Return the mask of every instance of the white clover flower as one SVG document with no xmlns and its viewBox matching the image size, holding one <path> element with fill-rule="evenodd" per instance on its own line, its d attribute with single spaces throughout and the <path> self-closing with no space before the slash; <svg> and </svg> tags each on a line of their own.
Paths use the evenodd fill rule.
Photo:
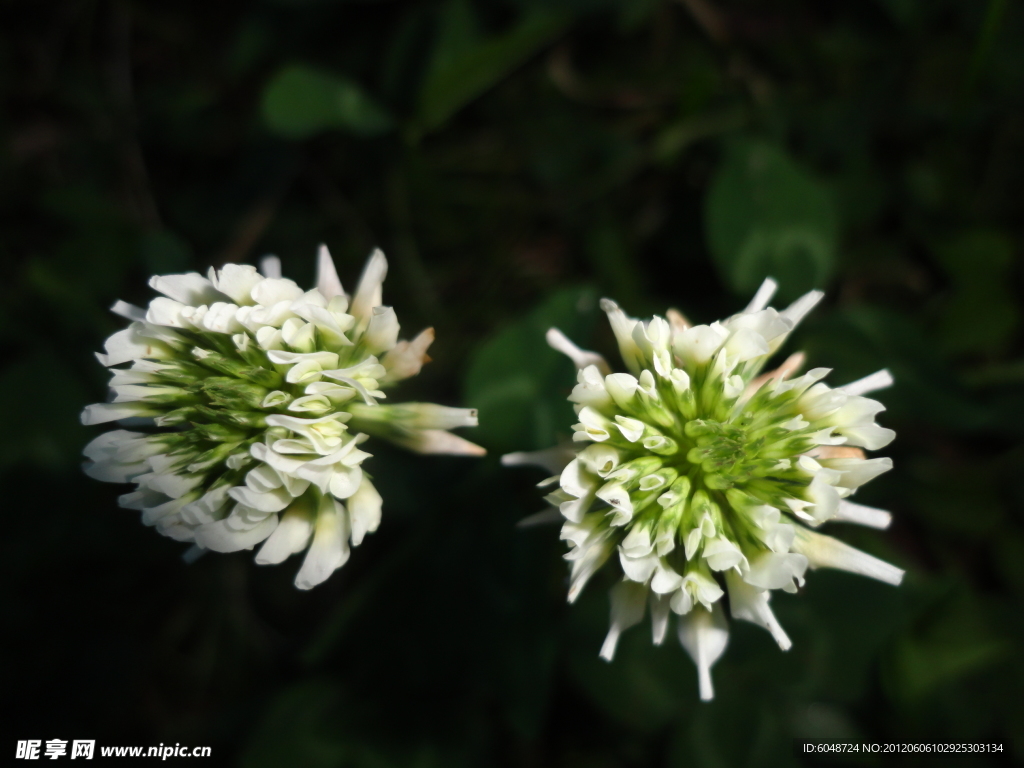
<svg viewBox="0 0 1024 768">
<path fill-rule="evenodd" d="M 383 405 L 384 389 L 419 372 L 435 334 L 428 328 L 411 341 L 398 341 L 399 325 L 393 308 L 382 305 L 382 286 L 388 263 L 379 249 L 370 256 L 353 298 L 346 296 L 326 247 L 320 247 L 317 288 L 307 291 L 283 277 L 276 257 L 263 260 L 263 275 L 250 265 L 228 264 L 204 277 L 196 273 L 153 277 L 149 285 L 162 294 L 146 310 L 118 301 L 112 310 L 133 323 L 107 340 L 99 361 L 111 369 L 112 402 L 87 406 L 81 417 L 85 425 L 124 420 L 156 429 L 142 432 L 119 429 L 101 434 L 85 448 L 87 474 L 102 481 L 137 484 L 137 490 L 120 497 L 120 506 L 141 510 L 144 523 L 173 538 L 194 543 L 196 549 L 229 552 L 261 546 L 255 557 L 258 564 L 280 563 L 294 553 L 307 552 L 294 584 L 304 590 L 319 584 L 348 559 L 349 550 L 380 524 L 382 499 L 361 464 L 371 455 L 360 448 L 368 436 L 379 436 L 418 452 L 481 455 L 484 450 L 446 430 L 477 424 L 476 411 L 422 403 Z"/>
<path fill-rule="evenodd" d="M 713 698 L 710 669 L 725 649 L 729 634 L 723 596 L 732 617 L 765 626 L 784 651 L 792 644 L 769 607 L 770 590 L 797 591 L 808 568 L 835 567 L 898 585 L 902 570 L 812 530 L 830 519 L 886 528 L 891 514 L 846 500 L 859 486 L 893 466 L 889 458 L 866 459 L 864 452 L 887 446 L 895 434 L 873 422 L 883 405 L 862 395 L 893 383 L 887 370 L 835 390 L 820 382 L 829 371 L 817 368 L 798 378 L 789 378 L 803 364 L 803 354 L 793 355 L 771 373 L 759 374 L 764 364 L 823 294 L 813 290 L 782 312 L 766 307 L 777 285 L 769 278 L 744 311 L 724 321 L 692 328 L 677 311 L 644 323 L 628 317 L 611 300 L 602 301 L 629 373 L 614 373 L 602 356 L 578 348 L 555 328 L 548 332 L 549 345 L 570 357 L 578 367 L 578 383 L 570 396 L 580 421 L 574 427 L 574 446 L 504 456 L 505 465 L 537 464 L 557 474 L 540 484 L 560 486 L 546 497 L 563 520 L 562 537 L 573 546 L 565 558 L 572 563 L 570 603 L 597 570 L 610 560 L 624 576 L 611 592 L 611 626 L 600 655 L 611 661 L 621 632 L 641 621 L 649 604 L 655 644 L 662 643 L 671 613 L 678 614 L 678 638 L 698 666 L 701 699 Z M 543 512 L 524 521 L 530 524 L 551 518 Z"/>
</svg>

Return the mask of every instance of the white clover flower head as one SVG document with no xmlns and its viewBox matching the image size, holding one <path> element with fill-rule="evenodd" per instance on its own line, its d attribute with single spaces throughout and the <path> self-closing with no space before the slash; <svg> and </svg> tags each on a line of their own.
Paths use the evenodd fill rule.
<svg viewBox="0 0 1024 768">
<path fill-rule="evenodd" d="M 675 310 L 644 323 L 629 317 L 611 300 L 602 301 L 629 373 L 615 373 L 600 355 L 580 349 L 554 328 L 548 334 L 549 343 L 577 363 L 578 383 L 569 398 L 575 405 L 574 447 L 504 456 L 505 465 L 538 464 L 557 474 L 543 483 L 560 486 L 546 497 L 563 521 L 562 537 L 573 546 L 565 558 L 573 564 L 569 600 L 573 602 L 589 578 L 609 560 L 624 576 L 611 593 L 611 627 L 600 655 L 611 661 L 621 632 L 641 621 L 649 604 L 655 644 L 663 642 L 671 613 L 678 614 L 678 638 L 698 666 L 701 699 L 713 697 L 710 669 L 726 647 L 728 632 L 723 596 L 732 617 L 765 626 L 784 651 L 792 644 L 768 607 L 771 590 L 797 591 L 808 568 L 836 567 L 899 585 L 903 571 L 814 530 L 826 521 L 845 521 L 885 529 L 890 513 L 847 501 L 860 485 L 892 467 L 890 458 L 866 458 L 864 452 L 887 446 L 895 433 L 874 423 L 883 405 L 862 395 L 893 383 L 887 370 L 834 390 L 821 381 L 829 370 L 817 369 L 791 379 L 804 360 L 798 352 L 768 374 L 761 368 L 823 294 L 813 290 L 781 313 L 767 306 L 777 284 L 767 279 L 746 310 L 722 322 L 693 327 Z M 543 512 L 527 522 L 547 520 Z"/>
<path fill-rule="evenodd" d="M 152 277 L 149 284 L 161 294 L 145 310 L 119 301 L 112 310 L 133 322 L 107 340 L 99 361 L 111 369 L 112 402 L 87 406 L 81 417 L 85 425 L 122 421 L 147 431 L 113 430 L 100 435 L 85 447 L 85 473 L 102 481 L 137 484 L 137 490 L 119 497 L 121 506 L 142 511 L 142 522 L 175 539 L 195 543 L 190 557 L 205 551 L 231 552 L 261 545 L 255 562 L 276 565 L 294 553 L 307 552 L 294 584 L 306 590 L 324 581 L 349 558 L 349 541 L 354 547 L 380 524 L 382 499 L 361 464 L 371 455 L 360 448 L 369 436 L 378 436 L 418 452 L 481 455 L 484 450 L 446 430 L 477 424 L 476 411 L 424 403 L 382 404 L 386 388 L 419 372 L 435 334 L 428 328 L 411 341 L 398 341 L 399 325 L 393 308 L 381 304 L 387 261 L 378 249 L 370 256 L 353 297 L 345 294 L 326 246 L 320 247 L 317 288 L 307 291 L 281 276 L 277 257 L 264 258 L 261 272 L 249 265 L 228 264 L 204 277 L 196 273 Z"/>
</svg>

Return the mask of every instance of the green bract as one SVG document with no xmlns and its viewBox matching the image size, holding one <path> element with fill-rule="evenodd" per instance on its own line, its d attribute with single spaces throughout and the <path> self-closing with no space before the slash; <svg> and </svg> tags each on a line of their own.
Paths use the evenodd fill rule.
<svg viewBox="0 0 1024 768">
<path fill-rule="evenodd" d="M 412 341 L 398 341 L 399 325 L 393 308 L 382 305 L 382 285 L 388 265 L 380 250 L 371 255 L 352 300 L 345 294 L 325 246 L 319 256 L 317 289 L 306 291 L 281 276 L 277 258 L 264 259 L 262 275 L 253 266 L 229 264 L 203 277 L 197 273 L 153 277 L 149 285 L 164 295 L 152 300 L 147 311 L 118 301 L 112 310 L 134 322 L 108 339 L 99 360 L 111 369 L 113 402 L 88 406 L 81 417 L 86 425 L 126 419 L 148 431 L 115 430 L 100 435 L 85 448 L 87 474 L 103 481 L 137 483 L 137 490 L 120 497 L 121 506 L 142 511 L 143 522 L 176 539 L 194 542 L 196 550 L 235 551 L 263 543 L 256 557 L 257 563 L 277 563 L 309 547 L 295 584 L 305 590 L 321 582 L 349 558 L 349 540 L 355 546 L 380 523 L 382 499 L 361 464 L 371 455 L 359 448 L 371 434 L 423 453 L 481 454 L 484 450 L 445 430 L 477 424 L 475 411 L 422 403 L 383 406 L 384 389 L 419 372 L 434 334 L 427 328 Z"/>
<path fill-rule="evenodd" d="M 580 370 L 571 397 L 580 421 L 573 427 L 575 448 L 505 456 L 505 464 L 536 463 L 561 473 L 544 482 L 560 486 L 547 497 L 564 519 L 561 537 L 571 544 L 572 581 L 568 598 L 573 601 L 592 574 L 615 554 L 623 579 L 612 591 L 612 625 L 600 655 L 611 660 L 621 631 L 641 621 L 649 603 L 655 644 L 663 641 L 671 613 L 679 614 L 678 636 L 698 665 L 702 699 L 712 698 L 710 667 L 724 650 L 729 634 L 722 603 L 727 593 L 731 616 L 764 625 L 785 651 L 791 644 L 768 605 L 770 589 L 797 590 L 808 567 L 837 567 L 898 584 L 903 571 L 812 530 L 831 519 L 886 528 L 890 514 L 846 500 L 859 486 L 893 466 L 888 458 L 866 459 L 863 452 L 887 446 L 895 434 L 873 422 L 882 405 L 861 395 L 892 384 L 887 370 L 834 390 L 821 382 L 828 369 L 816 369 L 792 379 L 804 356 L 795 354 L 774 371 L 761 375 L 763 365 L 823 294 L 814 290 L 780 313 L 766 306 L 776 286 L 768 279 L 743 313 L 710 325 L 691 327 L 677 312 L 642 323 L 625 315 L 611 300 L 602 301 L 629 373 L 613 373 L 600 355 L 579 349 L 554 328 L 548 334 L 549 343 L 572 358 Z"/>
</svg>

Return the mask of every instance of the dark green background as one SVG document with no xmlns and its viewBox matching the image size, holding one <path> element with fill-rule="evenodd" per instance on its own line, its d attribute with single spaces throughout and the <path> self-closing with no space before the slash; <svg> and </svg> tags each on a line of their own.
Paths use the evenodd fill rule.
<svg viewBox="0 0 1024 768">
<path fill-rule="evenodd" d="M 1 668 L 7 755 L 18 738 L 96 738 L 100 744 L 212 744 L 216 764 L 382 768 L 393 766 L 794 766 L 793 736 L 852 740 L 1002 742 L 1002 762 L 1024 759 L 1024 419 L 1020 260 L 1024 191 L 1024 7 L 1014 0 L 548 0 L 165 2 L 51 0 L 0 5 L 0 248 L 5 266 L 0 288 L 3 637 Z M 887 365 L 896 376 L 881 423 L 896 429 L 895 468 L 857 498 L 895 511 L 888 533 L 833 527 L 834 534 L 908 569 L 900 589 L 836 572 L 813 573 L 801 596 L 779 595 L 773 604 L 796 645 L 784 655 L 759 627 L 734 624 L 729 650 L 715 667 L 716 701 L 700 704 L 693 665 L 674 639 L 652 649 L 647 627 L 630 630 L 613 665 L 596 657 L 607 625 L 606 573 L 570 608 L 556 528 L 515 530 L 516 520 L 541 508 L 534 471 L 499 467 L 502 451 L 544 447 L 569 431 L 572 366 L 544 347 L 543 330 L 556 323 L 581 343 L 611 354 L 615 345 L 595 301 L 608 294 L 638 317 L 676 306 L 701 323 L 738 311 L 767 272 L 783 281 L 781 302 L 815 285 L 829 294 L 792 341 L 841 383 Z M 416 457 L 374 444 L 369 464 L 385 499 L 383 525 L 324 586 L 303 594 L 290 585 L 299 562 L 261 569 L 247 552 L 182 563 L 182 545 L 160 537 L 115 503 L 121 488 L 85 479 L 79 468 L 81 446 L 98 431 L 78 425 L 82 405 L 104 399 L 105 373 L 91 355 L 121 323 L 105 309 L 117 298 L 145 304 L 147 276 L 280 254 L 287 274 L 310 285 L 316 245 L 327 241 L 350 288 L 373 244 L 392 260 L 385 298 L 396 307 L 407 337 L 430 324 L 438 329 L 433 362 L 395 396 L 480 407 L 482 426 L 465 434 L 491 450 L 486 460 Z M 999 761 L 978 758 L 935 764 L 982 765 Z"/>
</svg>

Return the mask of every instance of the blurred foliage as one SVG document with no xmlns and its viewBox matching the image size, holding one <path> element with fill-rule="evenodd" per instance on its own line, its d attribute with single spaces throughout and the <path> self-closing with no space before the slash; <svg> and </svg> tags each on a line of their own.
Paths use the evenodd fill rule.
<svg viewBox="0 0 1024 768">
<path fill-rule="evenodd" d="M 283 0 L 161 3 L 141 0 L 11 1 L 0 6 L 0 134 L 2 398 L 6 439 L 0 451 L 7 525 L 0 553 L 6 583 L 3 681 L 10 738 L 95 738 L 104 744 L 209 743 L 217 763 L 250 766 L 799 766 L 791 738 L 1002 742 L 1005 753 L 957 763 L 983 765 L 1024 761 L 1024 360 L 1021 340 L 1024 143 L 1024 7 L 1006 0 Z M 629 631 L 612 666 L 596 657 L 607 623 L 606 585 L 599 577 L 574 606 L 566 607 L 564 550 L 553 529 L 515 530 L 515 521 L 539 508 L 538 471 L 501 469 L 498 453 L 541 447 L 569 435 L 572 367 L 544 345 L 543 332 L 555 323 L 582 345 L 616 356 L 595 299 L 609 294 L 637 317 L 675 306 L 700 323 L 733 313 L 768 272 L 792 295 L 815 286 L 830 293 L 793 341 L 840 383 L 888 366 L 899 383 L 884 395 L 896 469 L 864 491 L 862 501 L 894 510 L 892 531 L 839 530 L 839 536 L 909 569 L 899 590 L 840 573 L 813 573 L 803 594 L 774 601 L 795 648 L 783 655 L 758 627 L 734 624 L 729 650 L 714 670 L 718 699 L 700 705 L 692 663 L 673 641 L 652 649 L 646 628 Z M 411 333 L 435 325 L 434 362 L 403 388 L 404 397 L 480 407 L 478 438 L 493 454 L 483 461 L 414 457 L 375 446 L 370 468 L 385 497 L 384 524 L 328 583 L 307 595 L 290 586 L 296 565 L 258 569 L 246 553 L 181 562 L 181 545 L 158 536 L 115 505 L 119 490 L 80 475 L 79 450 L 94 432 L 77 425 L 81 406 L 104 398 L 105 375 L 91 355 L 121 322 L 104 311 L 116 298 L 145 303 L 147 276 L 279 253 L 290 276 L 309 284 L 317 243 L 328 242 L 348 286 L 374 244 L 392 258 L 386 295 Z"/>
</svg>

